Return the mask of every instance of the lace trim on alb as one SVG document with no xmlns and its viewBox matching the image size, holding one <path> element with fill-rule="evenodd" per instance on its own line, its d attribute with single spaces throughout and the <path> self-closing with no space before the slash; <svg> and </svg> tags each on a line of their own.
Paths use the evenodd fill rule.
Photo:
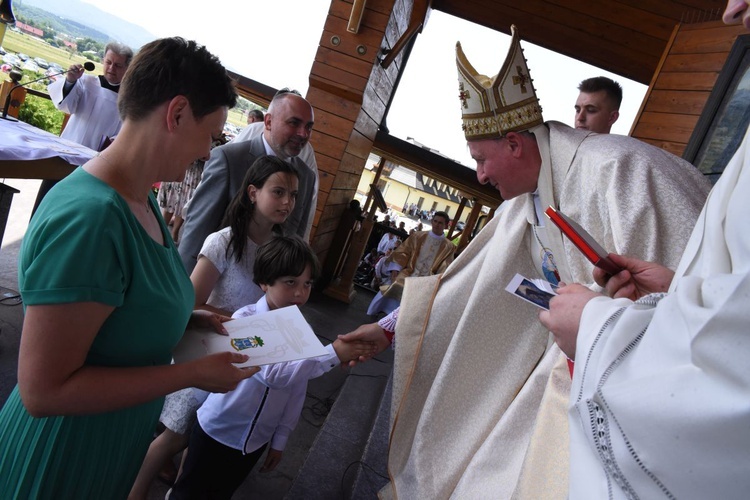
<svg viewBox="0 0 750 500">
<path fill-rule="evenodd" d="M 600 403 L 590 399 L 586 401 L 589 417 L 591 433 L 595 447 L 607 476 L 609 496 L 612 497 L 612 482 L 616 483 L 628 499 L 636 499 L 640 498 L 622 472 L 612 449 L 610 418 L 619 432 L 631 457 L 639 467 L 660 489 L 666 498 L 676 498 L 651 470 L 647 468 L 636 451 L 611 410 L 602 392 L 602 388 L 612 373 L 634 349 L 641 341 L 648 327 L 648 324 L 639 333 L 622 351 L 612 362 L 603 373 L 597 385 L 595 393 Z M 641 298 L 635 304 L 655 307 L 657 303 L 667 295 L 663 293 L 649 295 Z M 623 313 L 624 309 L 618 309 L 605 323 L 595 340 L 594 348 L 606 329 Z M 581 396 L 579 392 L 579 401 Z"/>
</svg>

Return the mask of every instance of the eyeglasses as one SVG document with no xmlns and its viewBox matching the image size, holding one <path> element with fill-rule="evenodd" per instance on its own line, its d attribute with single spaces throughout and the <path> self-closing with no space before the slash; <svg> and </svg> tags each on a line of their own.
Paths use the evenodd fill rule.
<svg viewBox="0 0 750 500">
<path fill-rule="evenodd" d="M 286 94 L 291 94 L 296 95 L 301 97 L 301 96 L 300 92 L 294 89 L 291 89 L 287 87 L 285 87 L 279 90 L 278 90 L 274 96 L 275 97 Z"/>
</svg>

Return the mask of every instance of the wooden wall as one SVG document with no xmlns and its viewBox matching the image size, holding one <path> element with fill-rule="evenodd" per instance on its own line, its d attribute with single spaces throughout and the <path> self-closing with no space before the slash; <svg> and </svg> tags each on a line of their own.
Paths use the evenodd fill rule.
<svg viewBox="0 0 750 500">
<path fill-rule="evenodd" d="M 320 260 L 324 263 L 342 214 L 353 197 L 395 84 L 403 54 L 386 70 L 379 65 L 380 47 L 391 47 L 406 29 L 414 0 L 368 0 L 358 35 L 349 33 L 346 29 L 352 7 L 352 0 L 332 0 L 329 12 L 310 76 L 310 87 L 306 97 L 314 108 L 315 118 L 314 132 L 310 141 L 315 149 L 320 178 L 320 189 L 311 242 Z"/>
<path fill-rule="evenodd" d="M 737 36 L 746 32 L 742 25 L 725 26 L 720 20 L 702 23 L 677 25 L 668 44 L 630 133 L 634 137 L 664 149 L 678 156 L 682 155 L 712 89 Z"/>
</svg>

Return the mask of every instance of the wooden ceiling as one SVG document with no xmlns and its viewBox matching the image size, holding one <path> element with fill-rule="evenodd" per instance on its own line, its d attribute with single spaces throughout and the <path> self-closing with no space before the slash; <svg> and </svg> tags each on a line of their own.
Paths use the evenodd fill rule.
<svg viewBox="0 0 750 500">
<path fill-rule="evenodd" d="M 510 24 L 516 24 L 523 40 L 648 85 L 677 22 L 690 23 L 720 19 L 727 0 L 432 0 L 432 8 L 510 35 Z"/>
<path fill-rule="evenodd" d="M 509 34 L 511 25 L 516 24 L 524 40 L 645 84 L 649 84 L 662 57 L 665 48 L 677 23 L 692 23 L 720 19 L 727 0 L 515 0 L 422 0 L 420 4 L 501 32 Z M 475 172 L 469 168 L 390 136 L 381 129 L 375 141 L 375 151 L 389 159 L 461 189 L 464 194 L 492 207 L 497 206 L 502 200 L 497 192 L 477 182 Z M 266 106 L 276 90 L 240 75 L 232 75 L 238 80 L 240 93 L 251 101 Z"/>
</svg>

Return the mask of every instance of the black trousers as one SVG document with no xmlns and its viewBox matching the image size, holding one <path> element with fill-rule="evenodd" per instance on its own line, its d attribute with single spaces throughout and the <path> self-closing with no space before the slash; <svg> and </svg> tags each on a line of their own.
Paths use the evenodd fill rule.
<svg viewBox="0 0 750 500">
<path fill-rule="evenodd" d="M 230 500 L 235 491 L 239 488 L 265 450 L 267 444 L 252 453 L 245 455 L 239 450 L 223 445 L 206 434 L 197 421 L 191 433 L 183 469 L 172 490 L 169 500 Z"/>
</svg>

